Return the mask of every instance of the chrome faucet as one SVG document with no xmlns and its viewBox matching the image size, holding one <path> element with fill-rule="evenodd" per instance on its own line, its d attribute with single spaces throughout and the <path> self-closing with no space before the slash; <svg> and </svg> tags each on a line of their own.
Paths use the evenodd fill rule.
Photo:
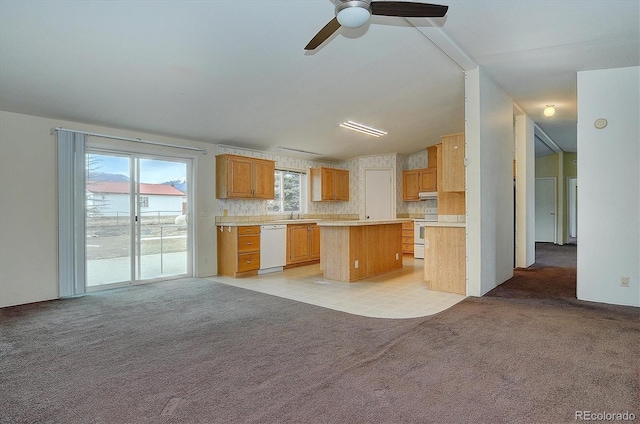
<svg viewBox="0 0 640 424">
<path fill-rule="evenodd" d="M 293 210 L 290 215 L 289 219 L 293 219 Z"/>
</svg>

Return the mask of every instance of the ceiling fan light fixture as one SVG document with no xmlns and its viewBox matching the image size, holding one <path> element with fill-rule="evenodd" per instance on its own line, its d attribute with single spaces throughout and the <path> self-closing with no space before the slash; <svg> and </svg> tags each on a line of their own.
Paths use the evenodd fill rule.
<svg viewBox="0 0 640 424">
<path fill-rule="evenodd" d="M 364 1 L 347 1 L 336 6 L 336 17 L 341 26 L 352 28 L 357 28 L 366 24 L 369 20 L 371 16 L 371 8 L 369 3 Z"/>
<path fill-rule="evenodd" d="M 550 117 L 554 115 L 555 113 L 555 109 L 554 105 L 547 105 L 544 110 L 543 113 L 545 116 Z"/>
</svg>

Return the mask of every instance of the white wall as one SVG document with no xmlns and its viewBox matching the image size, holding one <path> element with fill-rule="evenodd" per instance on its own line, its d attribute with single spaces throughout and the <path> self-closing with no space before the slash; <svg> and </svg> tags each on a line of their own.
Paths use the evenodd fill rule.
<svg viewBox="0 0 640 424">
<path fill-rule="evenodd" d="M 0 307 L 58 298 L 56 147 L 55 133 L 50 133 L 52 128 L 61 127 L 127 137 L 134 137 L 175 144 L 199 147 L 214 151 L 216 147 L 208 144 L 53 119 L 49 119 L 0 111 Z M 214 211 L 218 208 L 215 196 L 214 154 L 197 155 L 195 190 L 197 212 L 196 221 L 196 270 L 198 276 L 208 276 L 217 274 L 216 259 Z M 154 149 L 147 147 L 148 152 Z"/>
<path fill-rule="evenodd" d="M 578 86 L 578 114 L 577 143 L 579 160 L 578 208 L 577 293 L 578 299 L 616 304 L 640 306 L 640 166 L 640 131 L 639 127 L 640 109 L 640 67 L 579 72 L 577 80 Z M 608 120 L 608 125 L 603 129 L 596 129 L 593 122 L 600 117 Z M 630 287 L 620 287 L 621 276 L 630 277 Z"/>
<path fill-rule="evenodd" d="M 485 74 L 481 67 L 465 73 L 466 112 L 467 188 L 467 232 L 468 280 L 467 295 L 481 296 L 513 276 L 514 232 L 513 162 L 514 154 L 513 113 L 513 100 Z"/>
<path fill-rule="evenodd" d="M 528 116 L 523 114 L 516 116 L 516 161 L 517 165 L 516 192 L 516 267 L 527 268 L 535 262 L 535 137 L 533 120 Z"/>
</svg>

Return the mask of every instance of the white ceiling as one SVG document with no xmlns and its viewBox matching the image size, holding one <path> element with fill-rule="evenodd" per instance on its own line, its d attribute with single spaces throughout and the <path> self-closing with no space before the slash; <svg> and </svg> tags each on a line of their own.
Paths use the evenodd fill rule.
<svg viewBox="0 0 640 424">
<path fill-rule="evenodd" d="M 446 18 L 431 20 L 375 17 L 370 25 L 354 30 L 343 28 L 313 53 L 303 51 L 305 44 L 335 15 L 331 0 L 107 1 L 22 1 L 0 0 L 0 109 L 15 112 L 148 132 L 269 151 L 279 146 L 321 153 L 317 158 L 337 161 L 370 154 L 393 153 L 412 154 L 438 142 L 440 135 L 464 131 L 464 69 L 478 64 L 489 74 L 563 151 L 576 151 L 576 71 L 640 65 L 639 0 L 544 1 L 452 0 L 437 3 L 450 5 Z M 387 136 L 378 139 L 343 129 L 337 125 L 349 118 L 389 131 Z M 546 104 L 556 104 L 557 114 L 552 118 L 544 118 L 541 111 Z"/>
</svg>

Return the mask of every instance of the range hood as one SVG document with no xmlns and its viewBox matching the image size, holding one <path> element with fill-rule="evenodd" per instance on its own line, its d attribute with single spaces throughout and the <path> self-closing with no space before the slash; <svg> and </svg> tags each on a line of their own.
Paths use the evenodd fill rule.
<svg viewBox="0 0 640 424">
<path fill-rule="evenodd" d="M 438 194 L 437 191 L 424 191 L 418 193 L 418 196 L 420 200 L 425 200 L 437 198 Z"/>
</svg>

